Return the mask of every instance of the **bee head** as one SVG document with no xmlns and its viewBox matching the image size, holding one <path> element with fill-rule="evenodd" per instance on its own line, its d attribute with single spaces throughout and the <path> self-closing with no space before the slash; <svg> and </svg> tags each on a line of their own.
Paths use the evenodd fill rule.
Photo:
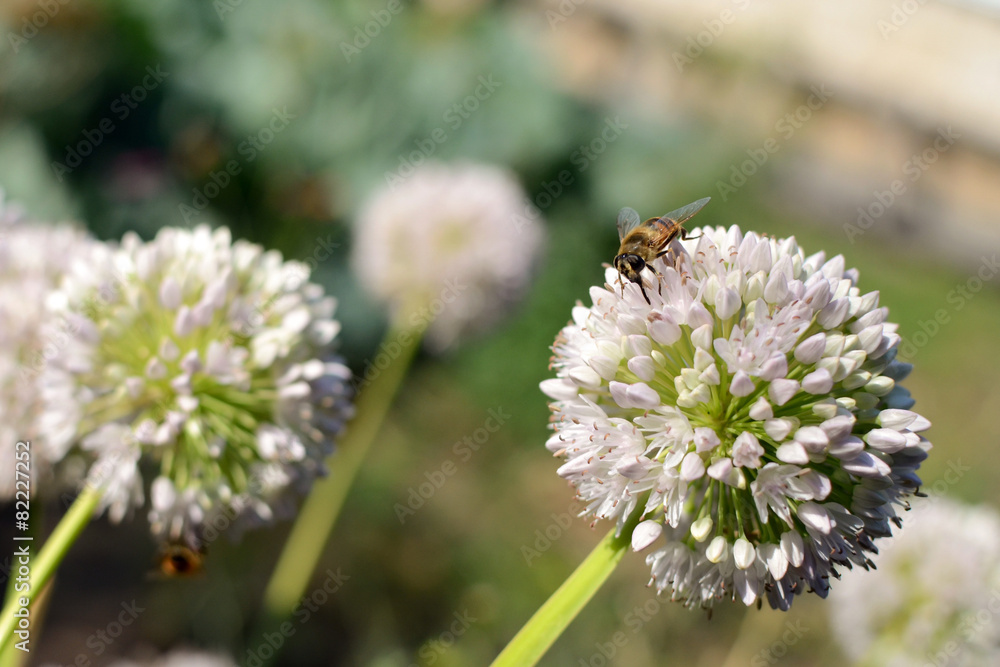
<svg viewBox="0 0 1000 667">
<path fill-rule="evenodd" d="M 622 253 L 615 257 L 613 264 L 620 274 L 630 281 L 636 283 L 640 283 L 641 279 L 640 275 L 646 264 L 644 260 L 638 255 L 630 253 Z"/>
</svg>

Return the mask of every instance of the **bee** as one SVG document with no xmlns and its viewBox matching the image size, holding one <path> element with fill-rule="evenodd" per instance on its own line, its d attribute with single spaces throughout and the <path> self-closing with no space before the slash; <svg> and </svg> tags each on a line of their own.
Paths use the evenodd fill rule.
<svg viewBox="0 0 1000 667">
<path fill-rule="evenodd" d="M 612 265 L 618 270 L 620 277 L 639 285 L 645 300 L 650 303 L 641 278 L 642 270 L 655 259 L 663 256 L 670 252 L 668 246 L 678 235 L 683 241 L 690 238 L 682 225 L 696 214 L 710 201 L 710 197 L 706 197 L 659 217 L 650 218 L 641 223 L 638 213 L 633 209 L 625 207 L 619 213 L 617 223 L 621 244 Z M 624 294 L 624 282 L 622 282 L 622 294 Z"/>
<path fill-rule="evenodd" d="M 193 576 L 202 572 L 204 566 L 205 548 L 194 548 L 184 541 L 171 541 L 162 545 L 157 558 L 160 573 L 164 576 L 173 578 Z"/>
</svg>

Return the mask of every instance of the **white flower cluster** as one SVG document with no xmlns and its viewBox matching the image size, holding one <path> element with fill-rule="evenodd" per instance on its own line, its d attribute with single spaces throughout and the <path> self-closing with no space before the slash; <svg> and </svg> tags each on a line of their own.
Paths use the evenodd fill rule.
<svg viewBox="0 0 1000 667">
<path fill-rule="evenodd" d="M 95 244 L 83 231 L 69 225 L 54 225 L 25 220 L 17 208 L 5 204 L 0 192 L 0 325 L 0 458 L 5 463 L 0 469 L 0 499 L 12 499 L 15 491 L 15 446 L 18 441 L 30 443 L 32 481 L 48 478 L 53 465 L 63 457 L 64 451 L 54 448 L 44 439 L 38 439 L 37 419 L 42 406 L 37 380 L 48 361 L 73 333 L 62 326 L 53 327 L 46 337 L 39 335 L 46 316 L 45 303 L 48 294 L 58 284 L 70 258 L 79 255 Z M 39 484 L 33 484 L 33 494 L 40 492 Z"/>
<path fill-rule="evenodd" d="M 945 498 L 916 501 L 904 527 L 891 542 L 879 545 L 882 552 L 874 558 L 879 572 L 870 576 L 846 575 L 831 596 L 830 612 L 833 632 L 848 655 L 864 664 L 900 667 L 918 664 L 940 664 L 970 666 L 1000 664 L 1000 517 L 993 508 L 965 506 Z"/>
<path fill-rule="evenodd" d="M 445 349 L 463 335 L 493 324 L 504 310 L 520 297 L 529 283 L 533 266 L 543 240 L 541 227 L 535 220 L 538 216 L 512 174 L 497 167 L 473 164 L 445 165 L 429 164 L 422 167 L 396 187 L 379 192 L 359 214 L 352 257 L 353 268 L 363 286 L 379 299 L 390 303 L 392 309 L 417 308 L 409 317 L 431 323 L 426 336 L 431 347 Z"/>
<path fill-rule="evenodd" d="M 307 280 L 307 267 L 243 241 L 232 242 L 228 230 L 199 227 L 193 230 L 165 228 L 148 244 L 128 233 L 119 248 L 100 246 L 70 266 L 61 288 L 49 296 L 48 308 L 77 332 L 46 367 L 42 377 L 45 407 L 39 425 L 52 446 L 64 450 L 76 444 L 95 461 L 87 482 L 105 487 L 102 505 L 116 522 L 145 500 L 144 469 L 155 471 L 149 489 L 152 531 L 163 538 L 196 541 L 207 511 L 234 506 L 246 521 L 269 520 L 288 489 L 307 486 L 324 471 L 322 463 L 351 413 L 348 384 L 349 371 L 331 351 L 340 326 L 332 318 L 336 302 Z"/>
<path fill-rule="evenodd" d="M 555 432 L 546 448 L 567 460 L 557 472 L 575 486 L 590 516 L 616 520 L 620 530 L 635 511 L 645 516 L 630 537 L 635 551 L 659 544 L 647 558 L 656 588 L 689 605 L 711 606 L 716 599 L 737 597 L 748 606 L 766 597 L 773 608 L 788 609 L 795 595 L 811 590 L 825 597 L 838 566 L 868 568 L 873 538 L 891 535 L 890 523 L 900 523 L 894 508 L 920 486 L 916 471 L 931 445 L 921 434 L 931 424 L 913 411 L 909 393 L 897 384 L 911 369 L 894 358 L 899 339 L 876 292 L 861 294 L 856 270 L 845 270 L 843 257 L 805 256 L 793 239 L 773 240 L 732 227 L 694 230 L 701 238 L 675 242 L 676 265 L 654 261 L 659 277 L 646 270 L 648 304 L 635 283 L 622 286 L 614 269 L 607 270 L 605 287 L 591 287 L 592 306 L 577 305 L 554 345 L 556 377 L 542 382 L 542 390 L 551 398 Z"/>
</svg>

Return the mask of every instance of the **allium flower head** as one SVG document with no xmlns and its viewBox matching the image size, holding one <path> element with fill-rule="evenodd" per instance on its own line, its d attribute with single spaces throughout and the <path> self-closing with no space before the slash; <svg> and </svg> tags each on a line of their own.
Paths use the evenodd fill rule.
<svg viewBox="0 0 1000 667">
<path fill-rule="evenodd" d="M 89 482 L 106 486 L 103 502 L 113 520 L 119 520 L 133 507 L 143 503 L 147 490 L 139 470 L 152 469 L 154 479 L 148 484 L 152 530 L 163 538 L 194 540 L 207 513 L 224 506 L 236 507 L 247 521 L 270 519 L 277 504 L 286 502 L 283 492 L 293 486 L 305 487 L 323 471 L 322 463 L 350 412 L 347 384 L 349 372 L 331 350 L 340 325 L 332 319 L 335 303 L 318 285 L 307 283 L 307 268 L 247 242 L 232 243 L 228 230 L 201 227 L 191 230 L 165 228 L 150 243 L 128 234 L 118 249 L 99 247 L 87 261 L 73 264 L 60 290 L 49 298 L 49 308 L 73 323 L 79 332 L 44 373 L 46 410 L 41 421 L 47 438 L 64 449 L 76 443 L 95 458 Z"/>
<path fill-rule="evenodd" d="M 577 305 L 553 347 L 557 377 L 542 382 L 542 390 L 551 397 L 555 431 L 546 448 L 566 460 L 558 473 L 575 486 L 591 517 L 617 520 L 619 531 L 635 510 L 646 515 L 630 537 L 636 551 L 657 545 L 647 559 L 656 588 L 689 605 L 709 606 L 722 597 L 737 597 L 749 606 L 765 596 L 773 607 L 787 610 L 796 594 L 811 590 L 825 597 L 837 566 L 868 568 L 874 537 L 890 536 L 890 522 L 898 524 L 895 508 L 921 484 L 915 471 L 931 446 L 920 434 L 930 423 L 913 411 L 909 393 L 898 384 L 911 367 L 894 359 L 899 338 L 875 292 L 861 294 L 856 270 L 845 270 L 843 257 L 805 256 L 793 239 L 773 240 L 732 227 L 694 230 L 697 240 L 675 241 L 676 267 L 656 259 L 659 278 L 645 270 L 647 303 L 636 284 L 621 285 L 616 271 L 608 269 L 605 286 L 591 288 L 592 306 Z"/>
<path fill-rule="evenodd" d="M 37 420 L 42 407 L 38 379 L 47 362 L 74 332 L 66 328 L 63 322 L 56 322 L 43 337 L 42 330 L 46 317 L 45 302 L 47 295 L 58 283 L 70 260 L 96 243 L 81 230 L 70 225 L 41 224 L 23 220 L 13 207 L 5 206 L 0 192 L 0 327 L 0 459 L 11 463 L 0 468 L 0 498 L 12 498 L 15 490 L 14 449 L 18 441 L 30 442 L 31 472 L 36 480 L 43 479 L 65 451 L 50 446 L 46 439 L 38 438 Z"/>
<path fill-rule="evenodd" d="M 1000 665 L 1000 627 L 995 616 L 1000 607 L 1000 516 L 988 507 L 965 507 L 946 498 L 916 502 L 905 526 L 893 540 L 880 545 L 882 552 L 874 559 L 879 571 L 866 576 L 847 575 L 831 596 L 830 612 L 834 633 L 849 656 L 866 664 L 899 667 L 921 664 L 976 665 Z"/>
<path fill-rule="evenodd" d="M 412 317 L 433 321 L 426 335 L 430 344 L 441 350 L 462 335 L 488 326 L 526 289 L 542 240 L 542 228 L 535 221 L 536 213 L 513 175 L 497 167 L 473 164 L 449 166 L 430 164 L 419 168 L 403 182 L 377 193 L 360 214 L 355 234 L 352 261 L 355 272 L 366 289 L 396 310 L 418 307 Z"/>
</svg>

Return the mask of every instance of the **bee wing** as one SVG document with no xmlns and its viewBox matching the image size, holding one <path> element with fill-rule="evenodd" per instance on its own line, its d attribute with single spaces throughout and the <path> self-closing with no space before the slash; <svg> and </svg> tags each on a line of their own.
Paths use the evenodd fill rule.
<svg viewBox="0 0 1000 667">
<path fill-rule="evenodd" d="M 662 220 L 671 220 L 680 225 L 687 221 L 695 215 L 710 201 L 711 197 L 706 197 L 664 215 L 659 218 Z"/>
<path fill-rule="evenodd" d="M 617 221 L 617 227 L 619 232 L 620 240 L 624 240 L 627 234 L 635 228 L 641 223 L 641 219 L 637 211 L 629 207 L 625 207 L 619 210 Z"/>
</svg>

